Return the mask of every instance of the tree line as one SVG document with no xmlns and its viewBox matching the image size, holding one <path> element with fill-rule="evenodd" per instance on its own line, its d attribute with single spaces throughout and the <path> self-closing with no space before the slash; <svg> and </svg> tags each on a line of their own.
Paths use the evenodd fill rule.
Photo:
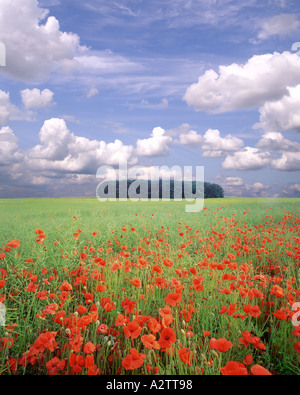
<svg viewBox="0 0 300 395">
<path fill-rule="evenodd" d="M 130 179 L 122 181 L 122 186 L 119 180 L 113 181 L 107 181 L 104 190 L 104 194 L 112 194 L 117 198 L 124 197 L 124 194 L 127 193 L 127 198 L 136 198 L 140 199 L 147 198 L 159 198 L 159 199 L 168 197 L 171 199 L 189 199 L 202 198 L 206 199 L 211 198 L 224 198 L 224 190 L 220 185 L 207 182 L 187 181 L 165 180 L 160 179 L 156 181 L 146 180 L 139 180 Z"/>
</svg>

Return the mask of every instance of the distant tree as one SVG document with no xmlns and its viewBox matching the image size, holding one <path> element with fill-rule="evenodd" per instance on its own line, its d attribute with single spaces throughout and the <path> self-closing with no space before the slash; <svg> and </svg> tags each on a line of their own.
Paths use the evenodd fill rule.
<svg viewBox="0 0 300 395">
<path fill-rule="evenodd" d="M 224 191 L 221 185 L 204 182 L 204 185 L 195 181 L 189 182 L 171 180 L 165 183 L 161 179 L 157 181 L 135 180 L 129 179 L 126 181 L 127 185 L 127 199 L 129 196 L 129 191 L 135 194 L 136 198 L 162 198 L 163 194 L 163 187 L 168 192 L 171 199 L 178 198 L 200 198 L 204 195 L 204 199 L 213 198 L 224 198 Z M 115 182 L 116 184 L 116 197 L 120 198 L 120 181 L 110 181 L 105 189 L 106 194 L 108 190 Z M 126 185 L 122 187 L 126 189 Z M 204 194 L 203 191 L 203 186 L 204 188 Z"/>
</svg>

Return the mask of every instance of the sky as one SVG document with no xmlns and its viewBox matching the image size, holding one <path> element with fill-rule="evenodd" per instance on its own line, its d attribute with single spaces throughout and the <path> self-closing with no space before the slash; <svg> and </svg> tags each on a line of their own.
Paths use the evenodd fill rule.
<svg viewBox="0 0 300 395">
<path fill-rule="evenodd" d="M 222 185 L 227 196 L 262 197 L 300 197 L 300 3 L 295 0 L 117 0 L 0 0 L 0 64 L 5 49 L 5 65 L 0 65 L 0 198 L 95 196 L 99 180 L 96 176 L 99 166 L 118 168 L 120 162 L 145 168 L 167 166 L 172 174 L 172 166 L 204 167 L 205 181 Z"/>
</svg>

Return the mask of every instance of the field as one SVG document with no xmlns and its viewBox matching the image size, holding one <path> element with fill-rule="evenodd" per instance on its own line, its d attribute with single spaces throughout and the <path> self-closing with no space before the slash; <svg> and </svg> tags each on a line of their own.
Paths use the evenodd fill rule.
<svg viewBox="0 0 300 395">
<path fill-rule="evenodd" d="M 94 199 L 40 199 L 0 200 L 0 301 L 5 319 L 0 329 L 0 375 L 6 375 L 96 375 L 163 375 L 191 375 L 262 374 L 299 375 L 300 297 L 299 282 L 300 248 L 300 224 L 299 199 L 229 199 L 206 200 L 204 210 L 198 213 L 185 213 L 185 202 L 113 202 L 101 203 Z"/>
</svg>

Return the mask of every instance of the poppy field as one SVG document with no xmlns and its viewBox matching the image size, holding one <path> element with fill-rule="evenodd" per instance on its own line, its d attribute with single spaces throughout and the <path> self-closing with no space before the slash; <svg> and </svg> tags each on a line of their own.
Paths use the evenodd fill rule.
<svg viewBox="0 0 300 395">
<path fill-rule="evenodd" d="M 94 199 L 25 199 L 0 201 L 0 302 L 6 318 L 0 327 L 0 375 L 295 375 L 299 375 L 300 331 L 300 222 L 299 199 L 245 199 L 229 198 L 205 200 L 205 207 L 200 213 L 185 213 L 185 202 L 113 202 L 101 203 Z"/>
</svg>

